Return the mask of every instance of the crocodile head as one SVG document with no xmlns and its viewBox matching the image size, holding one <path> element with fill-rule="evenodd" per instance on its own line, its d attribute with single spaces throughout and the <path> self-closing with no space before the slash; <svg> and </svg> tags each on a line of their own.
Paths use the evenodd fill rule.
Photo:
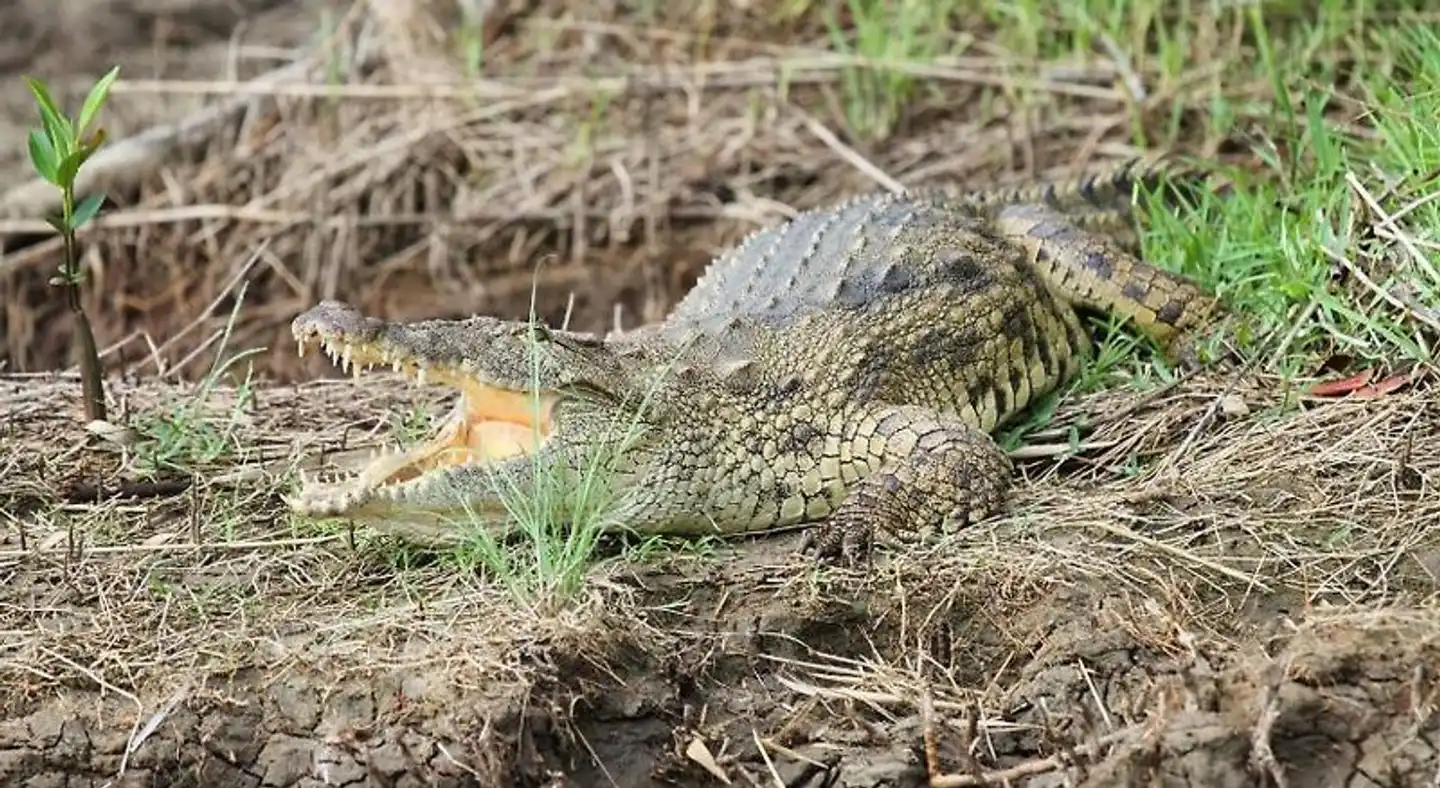
<svg viewBox="0 0 1440 788">
<path fill-rule="evenodd" d="M 368 317 L 342 302 L 325 301 L 297 317 L 291 326 L 300 354 L 317 347 L 357 379 L 371 367 L 388 367 L 423 383 L 444 385 L 459 390 L 457 404 L 432 437 L 407 451 L 385 451 L 352 476 L 327 481 L 303 479 L 300 491 L 286 500 L 294 511 L 310 516 L 336 517 L 386 525 L 382 530 L 426 541 L 448 541 L 455 533 L 454 522 L 503 521 L 507 511 L 495 492 L 497 484 L 532 485 L 536 467 L 556 463 L 575 469 L 593 455 L 583 450 L 615 444 L 635 434 L 641 400 L 632 394 L 633 375 L 623 375 L 618 352 L 596 335 L 553 330 L 536 323 L 481 317 L 401 323 Z"/>
</svg>

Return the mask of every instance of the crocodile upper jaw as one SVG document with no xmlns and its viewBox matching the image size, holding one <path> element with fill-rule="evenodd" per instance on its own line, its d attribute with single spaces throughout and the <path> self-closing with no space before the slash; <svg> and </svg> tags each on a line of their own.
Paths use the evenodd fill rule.
<svg viewBox="0 0 1440 788">
<path fill-rule="evenodd" d="M 318 348 L 343 370 L 357 377 L 374 366 L 389 366 L 422 384 L 445 384 L 461 392 L 455 407 L 431 438 L 405 450 L 386 450 L 375 454 L 358 472 L 312 478 L 302 472 L 300 491 L 285 500 L 295 511 L 312 516 L 364 516 L 370 509 L 393 509 L 432 486 L 446 483 L 447 471 L 480 466 L 503 468 L 507 461 L 521 460 L 539 451 L 554 434 L 553 410 L 559 396 L 552 393 L 515 391 L 488 385 L 457 369 L 422 364 L 390 354 L 376 344 L 310 331 L 296 330 L 297 349 L 302 358 L 309 348 Z"/>
</svg>

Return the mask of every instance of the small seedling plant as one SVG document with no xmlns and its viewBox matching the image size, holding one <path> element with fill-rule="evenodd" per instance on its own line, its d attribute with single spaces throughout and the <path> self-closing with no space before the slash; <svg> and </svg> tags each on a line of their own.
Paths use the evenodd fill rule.
<svg viewBox="0 0 1440 788">
<path fill-rule="evenodd" d="M 45 82 L 32 77 L 25 78 L 37 104 L 41 127 L 28 133 L 28 149 L 33 167 L 42 178 L 61 190 L 60 215 L 47 217 L 46 221 L 59 232 L 63 240 L 63 253 L 58 275 L 50 280 L 50 284 L 64 289 L 74 321 L 86 421 L 106 420 L 106 408 L 98 349 L 88 317 L 84 311 L 80 288 L 84 278 L 78 259 L 76 232 L 97 215 L 106 197 L 101 192 L 92 193 L 76 204 L 75 183 L 81 167 L 105 141 L 105 131 L 97 126 L 90 131 L 120 70 L 117 65 L 92 85 L 77 118 L 69 118 L 58 109 Z"/>
</svg>

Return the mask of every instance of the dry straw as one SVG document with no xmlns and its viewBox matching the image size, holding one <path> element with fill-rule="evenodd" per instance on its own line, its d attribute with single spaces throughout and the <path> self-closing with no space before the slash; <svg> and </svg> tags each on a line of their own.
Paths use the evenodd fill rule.
<svg viewBox="0 0 1440 788">
<path fill-rule="evenodd" d="M 211 390 L 187 415 L 237 454 L 163 489 L 121 479 L 134 447 L 84 448 L 71 377 L 0 377 L 0 588 L 0 707 L 29 711 L 45 700 L 125 721 L 127 754 L 193 708 L 223 708 L 237 696 L 275 698 L 289 683 L 338 692 L 417 681 L 428 688 L 429 718 L 468 719 L 471 751 L 435 757 L 494 784 L 507 781 L 518 749 L 496 731 L 539 714 L 564 729 L 578 699 L 655 688 L 654 675 L 720 683 L 767 718 L 722 742 L 724 722 L 686 721 L 688 751 L 734 768 L 723 744 L 746 741 L 772 784 L 781 760 L 803 760 L 789 734 L 820 731 L 840 740 L 877 720 L 925 741 L 935 786 L 1054 772 L 1106 750 L 1144 754 L 1165 726 L 1232 699 L 1239 711 L 1209 731 L 1246 737 L 1256 770 L 1277 773 L 1271 737 L 1297 674 L 1339 680 L 1319 643 L 1338 644 L 1336 656 L 1433 676 L 1435 552 L 1424 537 L 1437 512 L 1437 394 L 1422 388 L 1314 407 L 1275 380 L 1195 378 L 1151 393 L 1099 393 L 1065 405 L 1053 433 L 1080 426 L 1084 453 L 1032 452 L 1010 517 L 884 558 L 873 573 L 819 577 L 780 535 L 713 562 L 680 555 L 598 571 L 587 594 L 567 605 L 532 610 L 448 564 L 396 570 L 397 551 L 358 531 L 291 530 L 278 498 L 301 455 L 341 459 L 384 439 L 397 413 L 434 403 L 407 383 L 338 381 Z M 1135 154 L 1120 142 L 1129 123 L 1122 71 L 1042 73 L 999 52 L 912 68 L 943 95 L 904 143 L 873 146 L 838 135 L 827 110 L 847 59 L 745 35 L 743 18 L 730 38 L 615 22 L 601 6 L 576 17 L 500 3 L 486 20 L 484 74 L 468 78 L 435 52 L 440 5 L 374 2 L 355 6 L 297 62 L 239 83 L 120 83 L 115 90 L 218 93 L 212 108 L 110 146 L 86 172 L 122 197 L 143 185 L 140 198 L 109 214 L 87 236 L 100 279 L 89 306 L 112 363 L 148 377 L 111 380 L 120 415 L 163 412 L 196 394 L 182 379 L 204 372 L 237 288 L 249 286 L 229 347 L 270 346 L 265 367 L 280 378 L 297 372 L 284 327 L 319 298 L 339 296 L 393 317 L 486 311 L 527 302 L 537 255 L 552 254 L 541 275 L 542 302 L 575 312 L 578 326 L 608 325 L 620 301 L 628 324 L 654 319 L 717 246 L 789 210 L 876 186 L 1063 175 L 1080 162 Z M 30 298 L 55 251 L 43 242 L 0 257 L 0 321 L 12 366 L 52 365 L 64 354 L 55 305 Z M 45 202 L 23 184 L 0 196 L 0 235 L 30 233 Z M 978 116 L 972 99 L 989 88 L 1027 91 L 1043 99 L 1004 122 Z M 1064 728 L 1047 710 L 1017 711 L 1017 698 L 1051 692 L 1096 715 Z M 1167 111 L 1214 75 L 1203 73 L 1142 97 L 1143 112 Z M 1021 736 L 1036 756 L 1004 770 L 985 769 L 1001 736 Z M 1433 695 L 1424 676 L 1405 686 L 1417 716 Z M 1375 632 L 1405 635 L 1388 654 L 1364 646 Z M 1262 653 L 1270 637 L 1292 639 L 1289 653 Z M 874 640 L 868 657 L 857 656 L 857 631 Z M 119 293 L 135 307 L 123 315 L 109 307 Z"/>
<path fill-rule="evenodd" d="M 1075 758 L 1151 745 L 1164 725 L 1190 725 L 1165 710 L 1195 691 L 1195 660 L 1203 655 L 1215 693 L 1255 686 L 1279 663 L 1252 651 L 1254 640 L 1340 626 L 1339 641 L 1360 649 L 1370 630 L 1413 632 L 1418 639 L 1391 655 L 1368 651 L 1355 658 L 1428 660 L 1434 617 L 1417 609 L 1433 596 L 1435 556 L 1425 535 L 1439 508 L 1432 491 L 1440 461 L 1420 448 L 1440 439 L 1434 391 L 1411 390 L 1384 398 L 1284 408 L 1285 390 L 1266 378 L 1228 389 L 1215 379 L 1195 378 L 1154 393 L 1101 393 L 1071 402 L 1056 417 L 1056 430 L 1082 425 L 1085 439 L 1109 447 L 1069 459 L 1027 459 L 1012 515 L 979 528 L 883 557 L 873 572 L 817 577 L 789 534 L 768 538 L 714 561 L 659 556 L 649 565 L 618 565 L 598 571 L 588 592 L 566 605 L 533 609 L 448 564 L 397 571 L 363 532 L 298 533 L 280 524 L 278 494 L 301 452 L 342 457 L 384 439 L 387 419 L 429 396 L 403 381 L 358 387 L 346 380 L 259 389 L 256 404 L 236 409 L 235 390 L 217 388 L 207 402 L 207 417 L 232 424 L 246 461 L 198 479 L 179 497 L 135 495 L 93 503 L 84 485 L 116 485 L 114 461 L 81 449 L 71 417 L 74 381 L 14 376 L 0 381 L 0 407 L 16 415 L 0 451 L 5 536 L 0 548 L 0 578 L 11 591 L 0 611 L 0 681 L 7 709 L 26 705 L 78 679 L 127 697 L 136 732 L 177 696 L 198 704 L 209 676 L 260 675 L 268 682 L 406 679 L 451 688 L 479 718 L 495 723 L 523 704 L 550 704 L 563 721 L 571 697 L 597 697 L 639 679 L 629 672 L 650 659 L 725 681 L 726 658 L 748 637 L 766 640 L 751 701 L 784 700 L 750 742 L 769 758 L 789 758 L 786 731 L 829 728 L 857 713 L 921 728 L 944 764 L 956 764 L 956 741 L 977 753 L 1004 737 L 1042 735 L 1075 751 L 1065 756 L 1039 755 L 1014 774 L 1064 769 Z M 1054 731 L 1013 705 L 1041 681 L 1075 681 L 1081 696 L 1113 685 L 1115 664 L 1131 665 L 1134 694 L 1106 695 L 1099 708 L 1123 717 Z M 117 394 L 136 412 L 191 395 L 172 383 L 117 384 Z M 1205 416 L 1220 395 L 1249 415 L 1229 421 Z M 1104 642 L 1145 659 L 1091 662 Z M 868 600 L 864 630 L 846 625 L 856 599 Z M 1062 664 L 1092 667 L 1051 675 L 1046 649 Z M 975 775 L 954 773 L 936 785 L 975 785 Z M 862 630 L 873 644 L 857 652 L 853 637 Z M 1153 470 L 1136 474 L 1131 457 Z"/>
<path fill-rule="evenodd" d="M 234 333 L 242 345 L 284 346 L 288 319 L 322 297 L 342 297 L 376 313 L 405 317 L 486 312 L 516 316 L 541 262 L 539 304 L 554 319 L 573 293 L 577 327 L 610 327 L 619 303 L 626 326 L 657 319 L 718 248 L 790 212 L 864 189 L 935 183 L 989 184 L 1065 175 L 1098 161 L 1131 159 L 1137 152 L 1121 141 L 1132 118 L 1111 70 L 1103 65 L 1050 73 L 981 44 L 972 55 L 898 67 L 935 90 L 916 97 L 916 115 L 927 120 L 881 146 L 842 137 L 835 116 L 841 81 L 856 57 L 746 35 L 748 16 L 716 5 L 733 36 L 697 32 L 694 18 L 660 15 L 651 25 L 618 18 L 601 6 L 567 10 L 498 2 L 485 19 L 482 71 L 468 74 L 436 32 L 456 29 L 456 3 L 378 1 L 354 5 L 292 63 L 266 70 L 240 60 L 242 81 L 123 80 L 115 86 L 116 118 L 133 99 L 211 97 L 205 108 L 113 141 L 82 175 L 82 183 L 102 184 L 123 207 L 109 210 L 86 236 L 95 283 L 88 303 L 111 367 L 153 373 L 156 365 L 146 346 L 172 340 L 167 364 L 195 350 L 225 317 L 205 307 L 230 295 L 241 275 L 249 279 L 249 302 Z M 20 180 L 0 197 L 0 314 L 10 370 L 63 366 L 66 332 L 53 304 L 32 295 L 55 252 L 53 243 L 16 244 L 38 228 L 49 194 Z M 973 112 L 986 93 L 1036 98 L 1003 121 Z M 1188 87 L 1143 97 L 1141 113 L 1167 112 Z M 284 353 L 263 359 L 263 370 L 290 378 L 299 367 Z"/>
</svg>

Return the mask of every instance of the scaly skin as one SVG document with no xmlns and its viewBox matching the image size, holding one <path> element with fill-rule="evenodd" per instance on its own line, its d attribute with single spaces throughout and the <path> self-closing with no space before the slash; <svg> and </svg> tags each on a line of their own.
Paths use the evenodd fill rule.
<svg viewBox="0 0 1440 788">
<path fill-rule="evenodd" d="M 399 324 L 367 317 L 338 302 L 325 302 L 295 319 L 293 330 L 302 347 L 317 343 L 364 364 L 390 364 L 466 391 L 441 439 L 408 455 L 387 455 L 350 481 L 307 485 L 290 503 L 300 513 L 356 519 L 421 542 L 448 542 L 468 517 L 498 525 L 506 512 L 493 491 L 493 471 L 528 490 L 536 464 L 579 472 L 602 449 L 627 504 L 619 516 L 623 524 L 643 533 L 743 533 L 819 521 L 805 541 L 825 560 L 866 555 L 875 529 L 896 537 L 971 524 L 1004 508 L 1012 467 L 989 434 L 1075 374 L 1090 343 L 1076 309 L 1119 313 L 1167 350 L 1204 323 L 1218 305 L 1184 277 L 1147 265 L 1116 240 L 1085 229 L 1064 202 L 1118 202 L 1134 177 L 1123 170 L 1105 197 L 1092 185 L 993 195 L 868 195 L 760 232 L 717 259 L 663 324 L 606 338 L 484 317 Z M 466 450 L 483 445 L 493 457 L 480 461 Z M 428 460 L 448 445 L 455 462 Z M 542 438 L 531 430 L 538 401 Z"/>
</svg>

